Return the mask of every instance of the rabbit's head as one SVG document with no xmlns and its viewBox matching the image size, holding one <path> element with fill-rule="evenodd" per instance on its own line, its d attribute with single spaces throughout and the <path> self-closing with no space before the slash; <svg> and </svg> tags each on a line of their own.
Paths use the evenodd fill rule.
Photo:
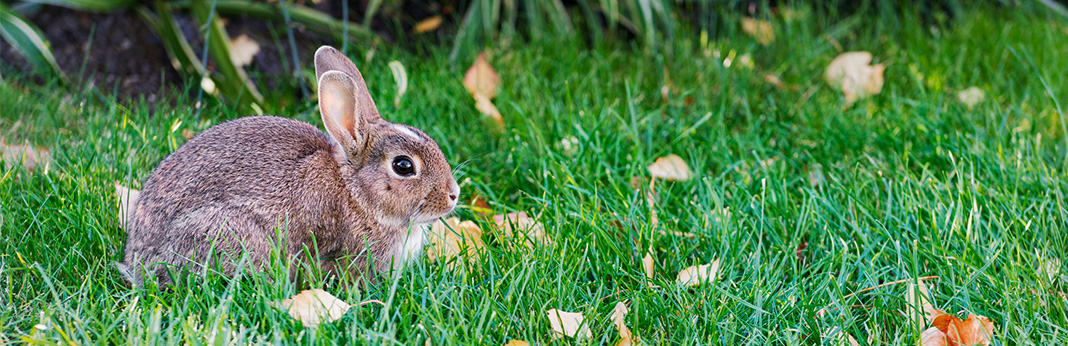
<svg viewBox="0 0 1068 346">
<path fill-rule="evenodd" d="M 358 69 L 345 55 L 328 45 L 317 49 L 314 60 L 317 78 L 320 111 L 326 130 L 335 142 L 334 157 L 339 163 L 342 177 L 354 201 L 380 224 L 398 226 L 429 223 L 451 212 L 456 205 L 460 191 L 447 160 L 434 140 L 418 129 L 405 125 L 388 122 L 381 117 Z"/>
</svg>

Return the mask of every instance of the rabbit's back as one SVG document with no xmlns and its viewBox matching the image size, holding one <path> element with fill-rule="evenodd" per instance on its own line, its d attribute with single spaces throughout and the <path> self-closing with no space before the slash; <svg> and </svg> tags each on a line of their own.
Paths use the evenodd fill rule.
<svg viewBox="0 0 1068 346">
<path fill-rule="evenodd" d="M 332 152 L 330 138 L 316 127 L 303 122 L 272 116 L 243 117 L 216 125 L 193 138 L 164 159 L 152 172 L 132 213 L 125 252 L 125 265 L 164 263 L 181 266 L 190 259 L 196 260 L 210 251 L 235 253 L 245 249 L 255 260 L 264 258 L 273 243 L 287 243 L 290 250 L 297 250 L 309 231 L 335 229 L 340 217 L 339 202 L 344 190 Z M 273 235 L 277 227 L 285 232 L 285 242 L 279 242 Z M 318 241 L 329 243 L 331 234 L 315 234 Z M 316 219 L 300 218 L 307 215 L 317 215 Z"/>
</svg>

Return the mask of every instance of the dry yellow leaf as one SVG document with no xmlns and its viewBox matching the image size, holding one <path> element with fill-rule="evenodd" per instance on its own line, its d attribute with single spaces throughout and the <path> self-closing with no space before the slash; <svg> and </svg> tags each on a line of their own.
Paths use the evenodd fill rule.
<svg viewBox="0 0 1068 346">
<path fill-rule="evenodd" d="M 692 179 L 693 173 L 686 162 L 680 157 L 674 154 L 671 154 L 667 156 L 658 158 L 655 162 L 648 167 L 650 174 L 655 178 L 671 181 L 686 181 Z"/>
<path fill-rule="evenodd" d="M 632 344 L 633 335 L 625 323 L 625 318 L 629 311 L 629 310 L 623 302 L 617 302 L 610 317 L 611 320 L 618 331 L 621 339 L 617 345 L 626 342 L 626 344 Z"/>
<path fill-rule="evenodd" d="M 717 276 L 720 265 L 720 261 L 717 259 L 709 264 L 692 266 L 682 270 L 678 273 L 677 280 L 678 283 L 690 287 L 699 285 L 702 283 L 714 280 Z"/>
<path fill-rule="evenodd" d="M 502 232 L 503 237 L 508 238 L 518 237 L 523 239 L 526 246 L 531 249 L 536 244 L 547 245 L 552 244 L 552 240 L 546 235 L 543 225 L 534 218 L 529 217 L 526 212 L 502 214 L 493 216 L 493 221 Z"/>
<path fill-rule="evenodd" d="M 503 128 L 503 117 L 495 106 L 489 98 L 484 95 L 480 94 L 475 94 L 474 97 L 476 101 L 476 108 L 482 113 L 490 118 L 494 123 L 494 125 L 498 126 L 499 128 Z"/>
<path fill-rule="evenodd" d="M 654 259 L 651 252 L 647 252 L 647 253 L 642 259 L 642 264 L 643 270 L 647 278 L 651 279 L 654 277 L 655 263 Z"/>
<path fill-rule="evenodd" d="M 242 34 L 230 41 L 230 51 L 231 59 L 236 66 L 241 67 L 250 64 L 253 60 L 255 55 L 259 53 L 261 49 L 260 45 L 246 34 Z"/>
<path fill-rule="evenodd" d="M 4 161 L 6 169 L 10 170 L 14 168 L 16 164 L 21 164 L 23 168 L 32 173 L 37 167 L 43 167 L 46 172 L 49 168 L 52 161 L 51 153 L 49 149 L 40 147 L 35 147 L 27 145 L 9 145 L 0 140 L 0 157 Z"/>
<path fill-rule="evenodd" d="M 923 281 L 919 279 L 918 283 L 909 282 L 907 287 L 906 298 L 907 305 L 906 308 L 907 316 L 914 321 L 917 325 L 924 326 L 928 325 L 934 317 L 934 313 L 937 311 L 929 299 L 930 293 Z"/>
<path fill-rule="evenodd" d="M 431 242 L 427 252 L 428 259 L 432 262 L 439 260 L 447 260 L 455 256 L 462 254 L 467 257 L 469 261 L 477 259 L 476 253 L 484 248 L 481 229 L 477 224 L 471 221 L 461 221 L 455 217 L 447 218 L 444 223 L 440 220 L 433 223 L 429 235 Z"/>
<path fill-rule="evenodd" d="M 742 18 L 742 30 L 748 35 L 754 38 L 759 44 L 766 46 L 775 41 L 774 29 L 771 23 L 767 21 L 746 17 Z"/>
<path fill-rule="evenodd" d="M 502 346 L 527 346 L 531 345 L 528 342 L 519 340 L 511 340 L 506 343 Z"/>
<path fill-rule="evenodd" d="M 435 15 L 424 19 L 417 23 L 412 29 L 413 33 L 419 34 L 435 30 L 443 23 L 443 17 L 439 15 Z"/>
<path fill-rule="evenodd" d="M 830 62 L 826 70 L 824 76 L 825 81 L 832 87 L 842 92 L 846 100 L 850 104 L 861 98 L 880 93 L 884 82 L 883 75 L 885 68 L 883 64 L 870 65 L 873 58 L 871 53 L 864 51 L 847 52 L 840 55 Z"/>
<path fill-rule="evenodd" d="M 352 306 L 321 289 L 311 289 L 303 291 L 289 299 L 286 299 L 279 302 L 270 302 L 268 304 L 278 309 L 288 312 L 291 318 L 299 321 L 306 327 L 311 328 L 315 328 L 320 324 L 324 322 L 331 322 L 341 318 Z"/>
<path fill-rule="evenodd" d="M 1039 255 L 1040 265 L 1036 269 L 1036 274 L 1041 278 L 1047 279 L 1051 282 L 1055 282 L 1060 276 L 1061 261 L 1056 258 L 1047 258 Z"/>
<path fill-rule="evenodd" d="M 564 336 L 576 338 L 579 337 L 592 338 L 592 333 L 589 329 L 583 322 L 584 317 L 581 313 L 569 312 L 556 309 L 549 309 L 546 313 L 550 321 L 552 332 L 552 337 L 555 339 Z"/>
<path fill-rule="evenodd" d="M 967 89 L 960 91 L 957 95 L 959 100 L 969 109 L 973 109 L 975 105 L 984 101 L 985 95 L 983 91 L 977 87 L 974 86 Z"/>
<path fill-rule="evenodd" d="M 140 195 L 140 191 L 126 187 L 116 182 L 114 185 L 119 204 L 119 211 L 118 215 L 120 228 L 126 229 L 126 225 L 132 216 L 132 212 Z"/>
<path fill-rule="evenodd" d="M 464 78 L 463 83 L 467 90 L 473 95 L 482 95 L 489 99 L 496 98 L 498 89 L 501 83 L 501 79 L 497 73 L 487 61 L 484 52 L 479 54 L 472 66 L 466 72 Z"/>
</svg>

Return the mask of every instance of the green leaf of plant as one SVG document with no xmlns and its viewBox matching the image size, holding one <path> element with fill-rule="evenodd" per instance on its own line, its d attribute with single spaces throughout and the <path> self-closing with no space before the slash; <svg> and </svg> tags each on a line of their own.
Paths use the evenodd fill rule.
<svg viewBox="0 0 1068 346">
<path fill-rule="evenodd" d="M 31 63 L 38 69 L 43 69 L 56 76 L 63 77 L 63 73 L 55 59 L 44 37 L 36 27 L 4 4 L 0 2 L 0 35 Z"/>
<path fill-rule="evenodd" d="M 64 7 L 78 10 L 98 12 L 106 12 L 124 9 L 135 3 L 134 0 L 23 0 L 26 2 L 44 4 Z"/>
</svg>

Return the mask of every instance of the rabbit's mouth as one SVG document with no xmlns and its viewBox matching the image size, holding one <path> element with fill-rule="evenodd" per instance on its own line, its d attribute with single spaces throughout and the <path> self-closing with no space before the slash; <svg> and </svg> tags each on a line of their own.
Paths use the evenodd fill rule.
<svg viewBox="0 0 1068 346">
<path fill-rule="evenodd" d="M 424 199 L 414 211 L 410 219 L 413 224 L 428 224 L 432 223 L 436 221 L 440 218 L 445 216 L 451 213 L 454 209 L 454 205 L 447 210 L 443 212 L 435 213 L 429 213 L 424 211 L 427 201 Z"/>
</svg>

